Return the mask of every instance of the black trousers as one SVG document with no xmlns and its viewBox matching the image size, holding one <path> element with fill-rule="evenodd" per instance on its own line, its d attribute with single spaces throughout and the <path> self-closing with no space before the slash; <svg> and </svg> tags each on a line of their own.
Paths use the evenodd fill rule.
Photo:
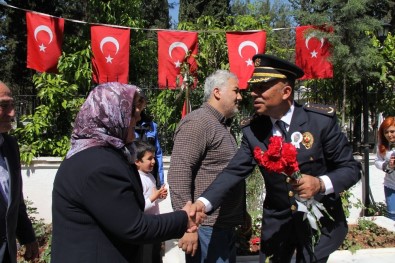
<svg viewBox="0 0 395 263">
<path fill-rule="evenodd" d="M 159 242 L 151 244 L 146 244 L 142 245 L 142 248 L 140 252 L 140 258 L 139 263 L 162 263 L 162 257 L 161 248 L 162 242 Z"/>
<path fill-rule="evenodd" d="M 2 261 L 0 257 L 0 260 L 3 263 L 11 263 L 10 254 L 9 256 L 8 247 L 7 241 L 6 243 L 5 241 L 1 247 L 1 250 L 0 255 L 3 254 L 3 258 Z"/>
</svg>

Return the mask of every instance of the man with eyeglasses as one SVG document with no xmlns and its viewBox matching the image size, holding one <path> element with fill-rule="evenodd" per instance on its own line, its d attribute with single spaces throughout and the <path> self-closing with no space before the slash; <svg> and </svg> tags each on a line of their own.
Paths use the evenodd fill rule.
<svg viewBox="0 0 395 263">
<path fill-rule="evenodd" d="M 19 148 L 15 138 L 7 134 L 12 129 L 12 122 L 15 116 L 14 101 L 10 90 L 7 85 L 0 81 L 0 184 L 1 182 L 0 191 L 0 262 L 7 263 L 17 263 L 17 254 L 16 237 L 20 244 L 25 245 L 25 252 L 24 256 L 25 260 L 33 260 L 38 257 L 39 252 L 32 224 L 27 214 L 22 192 L 22 186 L 21 167 L 19 153 Z"/>
<path fill-rule="evenodd" d="M 294 100 L 295 81 L 304 75 L 303 70 L 290 62 L 271 55 L 258 54 L 253 57 L 255 68 L 249 83 L 255 114 L 243 123 L 243 136 L 240 148 L 226 167 L 195 203 L 196 210 L 210 213 L 220 206 L 223 198 L 237 183 L 245 179 L 254 169 L 257 164 L 265 180 L 266 195 L 263 206 L 260 262 L 274 262 L 283 263 L 290 262 L 296 250 L 296 262 L 327 262 L 329 255 L 341 245 L 347 233 L 347 223 L 343 209 L 340 194 L 355 184 L 360 178 L 360 165 L 353 157 L 351 148 L 345 136 L 338 125 L 336 115 L 333 107 L 315 104 L 298 105 Z M 294 145 L 297 152 L 297 160 L 302 177 L 296 180 L 279 172 L 270 172 L 271 167 L 264 164 L 261 154 L 267 151 L 271 141 L 280 141 L 274 136 L 281 136 L 285 141 Z M 312 243 L 313 227 L 305 217 L 302 204 L 295 198 L 296 194 L 305 199 L 313 198 L 322 203 L 331 217 L 325 215 L 319 220 L 321 225 L 321 236 L 313 248 Z"/>
</svg>

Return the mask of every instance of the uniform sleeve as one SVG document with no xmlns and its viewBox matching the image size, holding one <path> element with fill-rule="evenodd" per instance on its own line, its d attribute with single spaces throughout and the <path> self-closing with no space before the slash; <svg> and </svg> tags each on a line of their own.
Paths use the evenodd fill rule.
<svg viewBox="0 0 395 263">
<path fill-rule="evenodd" d="M 336 117 L 333 117 L 323 131 L 322 138 L 322 145 L 325 157 L 327 161 L 328 172 L 327 175 L 330 179 L 333 185 L 335 195 L 337 199 L 340 193 L 348 189 L 359 181 L 361 175 L 360 173 L 361 167 L 360 163 L 355 160 L 352 153 L 352 150 L 346 137 L 337 123 Z"/>
<path fill-rule="evenodd" d="M 219 207 L 225 198 L 232 188 L 245 179 L 251 174 L 253 170 L 256 165 L 255 159 L 253 157 L 251 148 L 248 142 L 247 138 L 243 133 L 243 135 L 240 147 L 236 153 L 227 166 L 217 177 L 206 190 L 201 196 L 205 198 L 213 207 L 212 212 Z"/>
<path fill-rule="evenodd" d="M 200 123 L 193 121 L 187 121 L 180 124 L 175 133 L 173 150 L 172 151 L 170 167 L 168 173 L 168 181 L 172 205 L 174 210 L 179 210 L 185 205 L 187 201 L 194 201 L 193 186 L 194 177 L 202 159 L 203 159 L 206 147 L 207 135 L 206 127 Z"/>
</svg>

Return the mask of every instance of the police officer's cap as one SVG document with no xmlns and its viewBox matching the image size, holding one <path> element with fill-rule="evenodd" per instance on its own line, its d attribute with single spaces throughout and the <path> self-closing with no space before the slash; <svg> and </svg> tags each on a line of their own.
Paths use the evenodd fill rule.
<svg viewBox="0 0 395 263">
<path fill-rule="evenodd" d="M 251 78 L 248 82 L 251 86 L 256 83 L 267 82 L 271 81 L 275 79 L 283 79 L 294 80 L 299 78 L 303 76 L 304 74 L 303 70 L 294 64 L 290 62 L 272 55 L 262 54 L 255 54 L 252 59 L 254 63 L 255 67 L 253 74 Z"/>
</svg>

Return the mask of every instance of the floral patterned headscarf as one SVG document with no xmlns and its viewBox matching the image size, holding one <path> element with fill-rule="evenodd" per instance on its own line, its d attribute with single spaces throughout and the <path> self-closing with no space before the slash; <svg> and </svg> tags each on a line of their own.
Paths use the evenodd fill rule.
<svg viewBox="0 0 395 263">
<path fill-rule="evenodd" d="M 85 149 L 96 146 L 110 146 L 123 151 L 129 162 L 131 162 L 131 155 L 125 144 L 125 142 L 132 115 L 133 100 L 137 87 L 133 85 L 123 84 L 116 82 L 111 82 L 98 85 L 91 91 L 76 117 L 73 131 L 71 137 L 71 148 L 67 154 L 66 159 Z"/>
</svg>

